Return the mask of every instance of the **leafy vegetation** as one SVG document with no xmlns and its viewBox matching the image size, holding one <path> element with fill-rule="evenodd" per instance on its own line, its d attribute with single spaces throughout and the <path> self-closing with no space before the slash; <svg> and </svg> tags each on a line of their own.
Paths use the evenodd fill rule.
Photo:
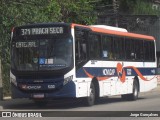
<svg viewBox="0 0 160 120">
<path fill-rule="evenodd" d="M 152 4 L 143 0 L 137 0 L 133 8 L 133 14 L 134 14 L 138 15 L 136 14 L 144 15 L 158 15 L 159 17 L 160 13 L 159 10 L 152 9 Z"/>
</svg>

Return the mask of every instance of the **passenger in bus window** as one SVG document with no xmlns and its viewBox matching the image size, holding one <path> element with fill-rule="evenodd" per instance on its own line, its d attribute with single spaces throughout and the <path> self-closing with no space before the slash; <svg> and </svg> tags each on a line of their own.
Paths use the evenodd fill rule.
<svg viewBox="0 0 160 120">
<path fill-rule="evenodd" d="M 108 56 L 110 60 L 113 60 L 113 55 L 111 51 L 110 53 L 109 51 Z"/>
<path fill-rule="evenodd" d="M 134 60 L 135 58 L 135 53 L 133 52 L 131 52 L 131 59 Z"/>
<path fill-rule="evenodd" d="M 102 52 L 103 56 L 103 58 L 107 58 L 108 57 L 108 53 L 107 50 L 103 50 L 103 54 Z"/>
<path fill-rule="evenodd" d="M 86 50 L 86 45 L 87 44 L 83 43 L 81 45 L 81 60 L 85 60 L 87 55 Z"/>
</svg>

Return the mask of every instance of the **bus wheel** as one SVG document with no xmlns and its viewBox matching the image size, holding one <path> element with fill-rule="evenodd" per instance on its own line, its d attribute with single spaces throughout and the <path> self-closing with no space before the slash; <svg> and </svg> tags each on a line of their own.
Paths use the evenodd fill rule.
<svg viewBox="0 0 160 120">
<path fill-rule="evenodd" d="M 121 95 L 122 99 L 127 100 L 132 100 L 133 101 L 138 99 L 139 91 L 139 86 L 137 80 L 134 80 L 133 85 L 133 92 L 131 94 L 127 94 Z"/>
<path fill-rule="evenodd" d="M 89 96 L 85 99 L 88 99 L 86 101 L 88 106 L 90 106 L 94 105 L 95 101 L 95 86 L 92 81 L 90 87 L 89 92 Z"/>
<path fill-rule="evenodd" d="M 129 95 L 129 99 L 132 100 L 137 100 L 139 95 L 139 86 L 137 80 L 134 80 L 133 85 L 133 93 Z"/>
</svg>

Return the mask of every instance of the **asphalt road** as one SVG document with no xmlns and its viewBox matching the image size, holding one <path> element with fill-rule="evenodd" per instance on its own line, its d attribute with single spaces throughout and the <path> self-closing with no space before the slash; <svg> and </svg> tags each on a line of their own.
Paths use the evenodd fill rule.
<svg viewBox="0 0 160 120">
<path fill-rule="evenodd" d="M 113 119 L 113 117 L 118 120 L 123 119 L 123 120 L 128 119 L 127 117 L 131 114 L 133 114 L 133 116 L 139 115 L 139 116 L 147 114 L 152 114 L 150 113 L 157 115 L 157 113 L 159 117 L 154 117 L 150 118 L 146 117 L 140 117 L 136 118 L 136 119 L 142 120 L 141 119 L 149 120 L 147 119 L 156 120 L 160 120 L 160 86 L 157 87 L 157 88 L 149 92 L 143 93 L 141 93 L 138 100 L 136 101 L 126 101 L 122 100 L 120 96 L 117 96 L 106 98 L 101 99 L 98 104 L 95 105 L 90 107 L 85 106 L 80 100 L 78 101 L 67 101 L 59 100 L 51 101 L 44 107 L 38 107 L 33 101 L 26 99 L 17 99 L 15 100 L 9 99 L 2 101 L 0 101 L 0 110 L 3 111 L 12 111 L 23 112 L 27 111 L 32 112 L 37 112 L 41 113 L 42 112 L 42 118 L 38 118 L 38 120 L 44 119 L 43 117 L 48 116 L 48 118 L 44 118 L 47 119 L 51 119 L 50 115 L 51 116 L 58 117 L 53 119 L 64 120 L 74 120 L 85 119 L 90 120 L 99 119 L 106 120 L 106 116 L 108 120 Z M 130 117 L 131 120 L 134 120 L 135 118 L 136 117 Z M 68 116 L 70 117 L 65 117 Z M 96 116 L 98 117 L 93 117 Z M 99 117 L 101 118 L 96 118 Z M 125 116 L 126 113 L 126 117 Z"/>
</svg>

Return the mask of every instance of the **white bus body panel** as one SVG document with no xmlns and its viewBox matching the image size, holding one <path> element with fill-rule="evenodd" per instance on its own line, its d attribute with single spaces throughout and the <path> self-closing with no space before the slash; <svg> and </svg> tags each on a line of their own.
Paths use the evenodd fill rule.
<svg viewBox="0 0 160 120">
<path fill-rule="evenodd" d="M 107 96 L 118 95 L 123 94 L 127 94 L 132 93 L 133 87 L 133 81 L 135 77 L 136 76 L 126 76 L 126 79 L 124 83 L 122 83 L 118 77 L 119 76 L 114 76 L 116 77 L 110 77 L 110 78 L 105 80 L 99 81 L 99 85 L 100 91 L 99 90 L 100 96 L 100 97 Z M 110 67 L 116 68 L 118 63 L 124 64 L 123 65 L 123 67 L 129 66 L 133 66 L 137 68 L 140 67 L 156 67 L 156 63 L 152 62 L 145 63 L 141 62 L 130 62 L 112 61 L 99 61 L 95 60 L 93 61 L 89 61 L 82 67 L 86 68 L 85 67 L 93 68 L 100 67 L 103 69 L 112 68 Z M 77 97 L 84 97 L 89 95 L 89 91 L 90 85 L 92 79 L 90 78 L 74 78 L 76 79 L 75 81 L 76 85 Z M 157 81 L 155 76 L 143 76 L 150 81 L 145 81 L 138 77 L 140 86 L 140 92 L 143 92 L 148 91 L 156 87 L 157 85 Z M 102 70 L 101 72 L 103 72 Z M 150 80 L 151 79 L 153 80 Z"/>
</svg>

